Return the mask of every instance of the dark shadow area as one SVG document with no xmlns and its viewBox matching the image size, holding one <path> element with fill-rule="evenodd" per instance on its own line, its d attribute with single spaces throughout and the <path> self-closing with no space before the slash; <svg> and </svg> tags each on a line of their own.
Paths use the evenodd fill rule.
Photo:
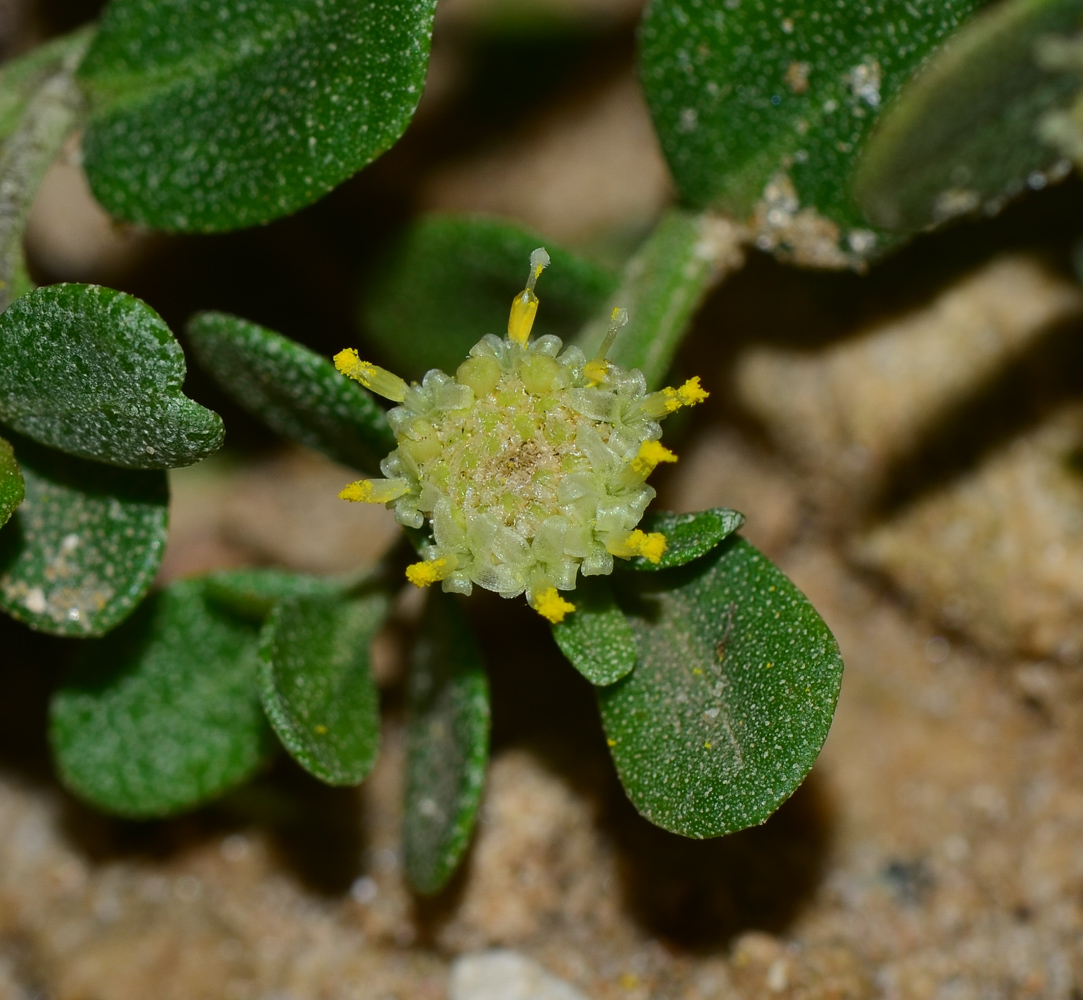
<svg viewBox="0 0 1083 1000">
<path fill-rule="evenodd" d="M 210 805 L 175 818 L 133 821 L 106 815 L 70 797 L 66 797 L 60 822 L 69 842 L 97 865 L 123 859 L 160 863 L 203 842 L 257 826 L 270 833 L 272 847 L 282 863 L 307 890 L 326 896 L 342 896 L 361 872 L 367 828 L 361 797 L 356 788 L 335 788 L 319 783 L 283 754 L 279 755 L 266 773 Z"/>
</svg>

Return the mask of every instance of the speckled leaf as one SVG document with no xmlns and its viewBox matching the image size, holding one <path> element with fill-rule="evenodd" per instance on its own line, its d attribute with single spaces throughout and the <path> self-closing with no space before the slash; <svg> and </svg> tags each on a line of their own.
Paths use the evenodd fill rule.
<svg viewBox="0 0 1083 1000">
<path fill-rule="evenodd" d="M 78 637 L 104 635 L 127 617 L 149 589 L 162 559 L 168 524 L 168 488 L 165 472 L 124 470 L 69 457 L 17 437 L 11 438 L 25 479 L 26 498 L 0 534 L 0 608 L 39 631 Z"/>
<path fill-rule="evenodd" d="M 51 701 L 50 738 L 61 778 L 70 790 L 99 808 L 130 817 L 160 816 L 195 807 L 244 781 L 259 767 L 270 741 L 256 692 L 257 628 L 214 610 L 198 581 L 182 581 L 149 599 L 129 622 L 108 637 L 87 644 Z"/>
<path fill-rule="evenodd" d="M 1076 33 L 1083 19 L 1081 0 L 1010 0 L 992 6 L 964 27 L 899 96 L 880 121 L 864 151 L 855 183 L 856 196 L 876 225 L 903 232 L 914 231 L 982 206 L 990 213 L 1027 186 L 1042 187 L 1062 154 L 1040 138 L 1040 125 L 1047 112 L 1068 105 L 1081 88 L 1083 62 L 1067 71 L 1053 72 L 1038 65 L 1038 45 L 1045 36 Z"/>
<path fill-rule="evenodd" d="M 220 417 L 184 396 L 181 390 L 186 371 L 184 354 L 165 323 L 149 306 L 128 294 L 94 285 L 62 284 L 40 288 L 18 299 L 0 317 L 0 354 L 5 360 L 0 369 L 0 420 L 34 440 L 74 455 L 128 468 L 159 469 L 193 464 L 219 448 L 225 435 Z"/>
<path fill-rule="evenodd" d="M 25 494 L 25 484 L 11 445 L 7 440 L 0 438 L 0 527 L 8 521 L 15 510 L 23 501 Z"/>
<path fill-rule="evenodd" d="M 324 597 L 293 597 L 280 600 L 263 627 L 260 651 L 260 689 L 264 710 L 280 740 L 299 763 L 320 780 L 333 785 L 352 785 L 363 781 L 375 763 L 380 741 L 379 696 L 370 670 L 370 649 L 373 637 L 386 618 L 390 604 L 389 594 L 375 589 L 358 599 L 346 600 Z"/>
<path fill-rule="evenodd" d="M 742 527 L 745 522 L 745 516 L 737 511 L 725 508 L 713 508 L 692 514 L 678 514 L 662 511 L 652 511 L 645 515 L 639 526 L 645 532 L 660 532 L 666 536 L 667 548 L 657 565 L 639 556 L 617 562 L 617 567 L 645 571 L 663 570 L 683 565 L 708 552 L 724 539 Z"/>
<path fill-rule="evenodd" d="M 0 209 L 0 311 L 32 287 L 25 265 L 23 240 L 30 211 L 41 182 L 65 141 L 77 126 L 84 109 L 83 97 L 72 76 L 91 38 L 92 29 L 84 28 L 69 35 L 45 44 L 0 69 Z"/>
<path fill-rule="evenodd" d="M 211 572 L 202 578 L 208 598 L 226 611 L 261 623 L 281 599 L 294 597 L 335 597 L 341 595 L 351 582 L 343 577 L 330 577 L 301 574 L 274 568 L 244 568 Z"/>
<path fill-rule="evenodd" d="M 431 367 L 453 373 L 483 334 L 505 335 L 511 302 L 526 281 L 531 250 L 545 245 L 553 261 L 538 285 L 538 295 L 543 304 L 537 315 L 533 336 L 552 334 L 568 339 L 600 307 L 617 282 L 615 276 L 603 268 L 571 254 L 540 235 L 499 219 L 474 216 L 434 215 L 422 219 L 411 230 L 366 291 L 361 304 L 361 320 L 380 352 L 382 362 L 406 378 L 419 378 Z"/>
<path fill-rule="evenodd" d="M 927 56 L 982 0 L 754 0 L 652 0 L 641 33 L 643 81 L 658 134 L 681 193 L 692 205 L 714 207 L 743 220 L 759 209 L 760 242 L 811 263 L 837 267 L 874 249 L 875 237 L 849 193 L 857 155 L 881 109 Z M 806 215 L 790 226 L 800 209 L 813 209 L 821 221 Z M 837 226 L 848 239 L 839 250 Z"/>
<path fill-rule="evenodd" d="M 406 872 L 412 887 L 421 894 L 432 895 L 444 887 L 453 874 L 469 845 L 482 792 L 489 747 L 490 716 L 488 680 L 468 623 L 454 598 L 436 590 L 430 594 L 427 612 L 414 652 L 409 685 L 409 715 L 403 841 Z"/>
<path fill-rule="evenodd" d="M 694 838 L 716 837 L 764 822 L 806 777 L 828 733 L 841 685 L 842 661 L 834 638 L 809 602 L 773 564 L 744 540 L 733 536 L 705 556 L 685 566 L 655 574 L 622 574 L 619 583 L 620 599 L 633 624 L 640 647 L 636 669 L 619 683 L 598 690 L 604 725 L 622 783 L 635 806 L 650 821 L 670 831 Z"/>
<path fill-rule="evenodd" d="M 356 172 L 398 140 L 412 116 L 424 86 L 435 0 L 138 0 L 111 0 L 80 74 L 91 98 L 92 114 L 84 141 L 85 163 L 93 192 L 110 212 L 122 218 L 167 230 L 218 231 L 262 223 L 306 206 Z"/>
<path fill-rule="evenodd" d="M 617 603 L 610 582 L 603 577 L 580 578 L 573 594 L 569 594 L 577 609 L 560 623 L 551 626 L 555 641 L 566 657 L 587 680 L 596 685 L 609 685 L 620 679 L 634 668 L 636 660 L 636 641 L 631 627 Z"/>
<path fill-rule="evenodd" d="M 363 388 L 338 373 L 331 362 L 286 337 L 252 323 L 224 314 L 207 312 L 194 317 L 187 330 L 193 350 L 200 364 L 212 374 L 219 385 L 243 406 L 281 434 L 320 451 L 339 462 L 366 471 L 375 472 L 381 459 L 396 445 L 382 409 Z"/>
</svg>

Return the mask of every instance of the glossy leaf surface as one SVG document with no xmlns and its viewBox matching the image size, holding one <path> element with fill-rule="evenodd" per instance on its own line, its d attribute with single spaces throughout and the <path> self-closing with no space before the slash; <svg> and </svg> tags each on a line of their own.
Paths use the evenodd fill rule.
<svg viewBox="0 0 1083 1000">
<path fill-rule="evenodd" d="M 319 779 L 331 785 L 352 785 L 364 780 L 376 761 L 380 737 L 379 696 L 371 674 L 370 649 L 374 635 L 386 618 L 390 602 L 387 594 L 377 591 L 355 601 L 324 597 L 293 597 L 280 600 L 263 628 L 260 651 L 260 691 L 265 712 L 280 740 L 297 762 Z"/>
<path fill-rule="evenodd" d="M 884 115 L 865 150 L 856 180 L 855 193 L 871 219 L 887 229 L 912 232 L 982 206 L 995 210 L 1013 194 L 1048 183 L 1045 175 L 1063 155 L 1041 138 L 1041 124 L 1048 111 L 1067 106 L 1083 86 L 1083 59 L 1074 67 L 1056 72 L 1039 64 L 1040 46 L 1048 36 L 1074 34 L 1083 22 L 1080 0 L 1010 0 L 991 6 L 963 28 L 900 95 Z"/>
<path fill-rule="evenodd" d="M 0 534 L 0 608 L 36 630 L 75 637 L 97 636 L 108 632 L 126 618 L 150 588 L 163 556 L 168 522 L 168 486 L 164 472 L 126 470 L 72 458 L 20 438 L 13 438 L 16 455 L 24 477 L 26 498 Z"/>
<path fill-rule="evenodd" d="M 619 561 L 617 567 L 645 571 L 663 570 L 683 565 L 706 553 L 744 525 L 745 517 L 740 512 L 725 508 L 715 508 L 695 513 L 679 514 L 663 511 L 649 511 L 638 526 L 646 533 L 660 532 L 666 536 L 668 546 L 657 564 L 642 557 Z"/>
<path fill-rule="evenodd" d="M 5 360 L 0 369 L 0 421 L 34 440 L 70 454 L 128 468 L 157 469 L 191 465 L 217 450 L 225 439 L 220 417 L 182 395 L 186 366 L 182 350 L 161 318 L 145 303 L 124 293 L 94 285 L 62 284 L 40 288 L 18 299 L 0 317 L 0 354 Z"/>
<path fill-rule="evenodd" d="M 162 816 L 199 805 L 250 777 L 264 757 L 269 735 L 258 700 L 256 679 L 258 638 L 257 628 L 214 610 L 198 581 L 183 581 L 150 598 L 129 622 L 106 638 L 85 645 L 73 669 L 54 696 L 50 713 L 50 738 L 62 780 L 75 793 L 103 810 L 133 817 Z"/>
<path fill-rule="evenodd" d="M 575 610 L 560 623 L 551 626 L 553 637 L 564 655 L 589 682 L 599 686 L 613 683 L 631 671 L 635 665 L 637 652 L 635 635 L 623 612 L 618 605 L 609 580 L 604 577 L 579 578 L 575 591 L 565 595 L 575 603 Z"/>
<path fill-rule="evenodd" d="M 220 231 L 266 222 L 306 206 L 352 175 L 398 140 L 413 114 L 424 86 L 435 0 L 130 0 L 111 0 L 80 73 L 91 99 L 92 112 L 84 143 L 86 169 L 95 195 L 112 214 L 156 228 L 186 231 Z"/>
<path fill-rule="evenodd" d="M 7 440 L 0 438 L 0 528 L 8 521 L 15 510 L 23 501 L 25 494 L 25 484 L 11 445 Z"/>
<path fill-rule="evenodd" d="M 247 321 L 221 313 L 200 313 L 189 323 L 188 334 L 197 359 L 227 393 L 280 434 L 320 451 L 345 465 L 375 473 L 380 460 L 396 445 L 383 410 L 364 389 L 338 372 L 328 360 L 284 336 Z"/>
<path fill-rule="evenodd" d="M 616 684 L 598 690 L 603 722 L 620 778 L 630 799 L 648 820 L 668 830 L 694 838 L 716 837 L 764 822 L 805 778 L 826 739 L 839 693 L 843 666 L 836 642 L 820 617 L 800 592 L 769 560 L 741 538 L 730 538 L 703 557 L 679 568 L 655 574 L 623 574 L 619 581 L 621 603 L 630 618 L 638 640 L 639 656 L 634 671 Z"/>
<path fill-rule="evenodd" d="M 600 307 L 617 282 L 609 271 L 568 252 L 538 234 L 498 219 L 474 216 L 436 215 L 424 218 L 412 228 L 382 271 L 376 277 L 362 303 L 362 322 L 380 352 L 382 362 L 405 378 L 418 379 L 431 367 L 453 374 L 468 352 L 487 333 L 505 336 L 511 301 L 525 284 L 531 250 L 545 245 L 553 261 L 538 283 L 539 308 L 532 336 L 552 334 L 568 339 Z"/>
<path fill-rule="evenodd" d="M 761 208 L 761 225 L 779 232 L 803 209 L 812 208 L 819 218 L 804 217 L 805 234 L 820 226 L 819 236 L 833 242 L 831 226 L 850 232 L 843 252 L 860 256 L 873 248 L 866 221 L 849 193 L 857 156 L 884 104 L 895 95 L 918 65 L 980 4 L 980 0 L 782 0 L 652 0 L 641 33 L 643 82 L 662 146 L 683 197 L 694 206 L 713 207 L 742 220 Z M 796 230 L 776 236 L 782 241 L 802 238 Z"/>
<path fill-rule="evenodd" d="M 405 808 L 403 838 L 406 873 L 413 888 L 427 896 L 439 891 L 451 877 L 467 849 L 480 802 L 488 755 L 490 723 L 489 690 L 486 674 L 468 624 L 454 598 L 436 590 L 430 594 L 427 612 L 414 652 L 409 685 L 409 707 Z"/>
</svg>

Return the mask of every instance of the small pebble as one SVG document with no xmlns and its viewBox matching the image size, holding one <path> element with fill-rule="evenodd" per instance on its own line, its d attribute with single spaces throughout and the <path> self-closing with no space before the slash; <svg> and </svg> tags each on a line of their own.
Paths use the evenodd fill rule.
<svg viewBox="0 0 1083 1000">
<path fill-rule="evenodd" d="M 534 961 L 511 950 L 498 949 L 462 955 L 453 963 L 449 981 L 449 1000 L 589 1000 L 584 994 L 566 982 L 552 975 Z"/>
</svg>

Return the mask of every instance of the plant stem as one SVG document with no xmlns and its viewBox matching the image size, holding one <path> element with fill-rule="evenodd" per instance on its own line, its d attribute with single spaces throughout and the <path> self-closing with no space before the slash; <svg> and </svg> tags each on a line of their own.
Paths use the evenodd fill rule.
<svg viewBox="0 0 1083 1000">
<path fill-rule="evenodd" d="M 710 290 L 722 279 L 742 266 L 747 231 L 733 221 L 705 213 L 692 213 L 677 209 L 669 210 L 626 266 L 619 286 L 603 316 L 587 325 L 577 339 L 589 357 L 605 334 L 610 313 L 618 305 L 628 309 L 630 322 L 618 337 L 608 359 L 625 368 L 637 368 L 643 372 L 651 389 L 660 386 L 695 314 Z"/>
</svg>

